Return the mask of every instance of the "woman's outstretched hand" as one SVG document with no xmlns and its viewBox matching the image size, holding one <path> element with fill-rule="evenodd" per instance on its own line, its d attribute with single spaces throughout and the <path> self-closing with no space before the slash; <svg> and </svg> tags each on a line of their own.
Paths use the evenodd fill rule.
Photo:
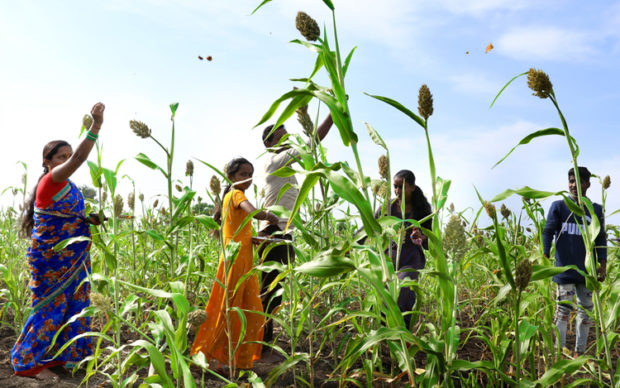
<svg viewBox="0 0 620 388">
<path fill-rule="evenodd" d="M 90 213 L 88 219 L 89 223 L 96 226 L 101 225 L 102 221 L 107 221 L 108 219 L 107 217 L 103 216 L 103 220 L 100 219 L 99 214 L 95 213 Z"/>
<path fill-rule="evenodd" d="M 274 214 L 270 212 L 268 212 L 267 215 L 267 220 L 269 224 L 278 224 L 280 221 L 279 217 L 278 217 Z"/>
<path fill-rule="evenodd" d="M 91 111 L 91 115 L 93 118 L 93 123 L 92 127 L 94 127 L 94 129 L 100 129 L 103 123 L 104 119 L 104 114 L 105 106 L 103 103 L 99 102 L 92 107 Z"/>
</svg>

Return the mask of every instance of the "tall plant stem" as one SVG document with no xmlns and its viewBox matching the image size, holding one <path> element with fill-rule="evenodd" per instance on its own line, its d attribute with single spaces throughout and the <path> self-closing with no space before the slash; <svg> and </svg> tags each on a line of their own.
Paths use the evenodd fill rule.
<svg viewBox="0 0 620 388">
<path fill-rule="evenodd" d="M 596 315 L 603 339 L 607 366 L 609 367 L 611 382 L 615 380 L 613 363 L 612 365 L 611 353 L 607 336 L 607 332 L 603 318 L 603 313 L 600 300 L 599 283 L 596 277 L 597 272 L 595 259 L 593 253 L 594 248 L 591 243 L 590 231 L 586 224 L 584 216 L 583 238 L 586 251 L 586 266 L 593 277 L 595 283 L 593 292 L 594 296 L 594 303 Z M 577 161 L 577 153 L 566 122 L 553 93 L 549 97 L 559 114 L 563 126 L 564 134 L 568 144 L 571 155 L 575 177 L 578 196 L 578 204 L 585 213 L 586 208 L 583 202 L 583 194 L 581 189 L 579 167 Z M 597 217 L 593 213 L 591 217 Z M 599 380 L 602 380 L 601 376 L 599 374 Z"/>
<path fill-rule="evenodd" d="M 339 47 L 338 37 L 337 32 L 335 12 L 336 11 L 332 10 L 332 15 L 334 34 L 335 43 L 336 47 L 337 71 L 338 79 L 340 83 L 344 90 L 344 76 L 342 72 L 342 62 Z"/>
<path fill-rule="evenodd" d="M 516 363 L 516 386 L 518 387 L 520 386 L 521 370 L 521 363 L 520 344 L 519 321 L 520 306 L 521 296 L 521 290 L 516 288 L 517 296 L 515 306 L 515 315 L 514 319 L 515 331 L 514 351 Z"/>
<path fill-rule="evenodd" d="M 427 126 L 427 122 L 425 120 L 424 124 L 424 128 L 427 144 L 428 155 L 432 186 L 432 200 L 433 208 L 436 212 L 438 210 L 437 208 L 438 204 L 436 190 L 436 172 L 434 159 Z"/>
<path fill-rule="evenodd" d="M 171 118 L 172 122 L 171 139 L 169 155 L 168 153 L 167 158 L 167 171 L 168 197 L 169 209 L 168 213 L 169 225 L 172 225 L 174 209 L 173 208 L 172 185 L 172 167 L 174 154 L 175 138 L 175 125 L 174 116 Z M 170 243 L 171 267 L 171 277 L 173 279 L 176 268 L 175 245 Z"/>
<path fill-rule="evenodd" d="M 334 37 L 336 49 L 336 55 L 337 65 L 336 67 L 338 80 L 343 90 L 345 86 L 344 81 L 344 76 L 342 68 L 342 63 L 337 32 L 335 12 L 336 11 L 332 10 L 332 16 L 334 33 Z M 368 191 L 366 185 L 365 178 L 362 167 L 357 148 L 357 145 L 355 141 L 351 141 L 351 146 L 356 162 L 356 164 L 358 169 L 361 186 L 366 200 L 370 202 Z M 345 110 L 348 115 L 348 120 L 351 120 L 350 111 L 348 107 L 348 103 L 345 98 L 344 104 L 345 106 Z"/>
</svg>

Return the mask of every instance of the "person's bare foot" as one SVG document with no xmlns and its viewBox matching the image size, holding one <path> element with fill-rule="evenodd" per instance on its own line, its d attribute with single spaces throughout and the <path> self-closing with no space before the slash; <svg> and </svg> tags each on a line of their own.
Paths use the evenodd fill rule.
<svg viewBox="0 0 620 388">
<path fill-rule="evenodd" d="M 35 378 L 41 380 L 46 380 L 57 381 L 59 380 L 59 376 L 47 368 L 42 370 L 37 374 L 36 373 Z"/>
</svg>

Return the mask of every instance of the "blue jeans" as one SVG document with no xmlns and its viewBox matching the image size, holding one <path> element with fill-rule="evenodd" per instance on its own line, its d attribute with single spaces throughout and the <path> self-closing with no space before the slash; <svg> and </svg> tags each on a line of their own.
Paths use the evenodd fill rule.
<svg viewBox="0 0 620 388">
<path fill-rule="evenodd" d="M 568 323 L 573 306 L 567 302 L 572 302 L 574 297 L 577 297 L 578 310 L 576 322 L 576 335 L 575 352 L 581 353 L 585 353 L 590 328 L 593 322 L 587 312 L 593 310 L 592 292 L 586 288 L 585 284 L 558 284 L 557 289 L 555 319 L 555 323 L 559 330 L 560 338 L 560 347 L 564 348 L 566 344 L 566 335 Z"/>
</svg>

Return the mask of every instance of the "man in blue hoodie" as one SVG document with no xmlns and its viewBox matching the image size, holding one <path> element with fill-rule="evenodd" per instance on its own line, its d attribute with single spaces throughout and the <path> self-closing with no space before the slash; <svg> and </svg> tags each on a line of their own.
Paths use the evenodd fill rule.
<svg viewBox="0 0 620 388">
<path fill-rule="evenodd" d="M 562 199 L 551 204 L 543 234 L 543 241 L 544 255 L 549 258 L 552 243 L 555 239 L 555 266 L 576 265 L 581 271 L 588 272 L 585 265 L 586 251 L 581 230 L 588 225 L 583 225 L 583 218 L 575 216 Z M 593 322 L 586 310 L 593 311 L 592 292 L 586 288 L 585 278 L 576 271 L 571 269 L 553 277 L 553 281 L 557 284 L 555 322 L 559 330 L 561 348 L 565 347 L 568 322 L 572 308 L 570 303 L 576 294 L 578 307 L 577 317 L 575 355 L 585 354 L 589 330 Z M 593 203 L 594 212 L 601 225 L 600 231 L 595 240 L 594 254 L 599 263 L 597 274 L 599 281 L 603 281 L 606 276 L 606 261 L 607 257 L 605 228 L 602 208 L 599 204 Z M 583 197 L 590 186 L 590 171 L 584 167 L 579 167 L 581 193 Z M 577 184 L 573 167 L 568 171 L 569 189 L 573 202 L 578 202 Z M 586 220 L 589 225 L 592 219 L 586 208 Z"/>
</svg>

